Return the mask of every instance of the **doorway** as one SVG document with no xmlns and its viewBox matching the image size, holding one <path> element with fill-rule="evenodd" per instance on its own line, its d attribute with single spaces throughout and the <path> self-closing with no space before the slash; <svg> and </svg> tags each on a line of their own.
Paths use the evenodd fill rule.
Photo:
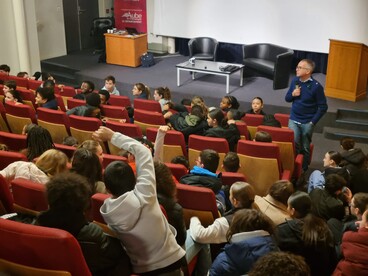
<svg viewBox="0 0 368 276">
<path fill-rule="evenodd" d="M 84 50 L 85 49 L 89 49 L 94 47 L 94 39 L 92 35 L 91 37 L 92 20 L 99 17 L 98 0 L 63 0 L 64 19 L 65 25 L 65 31 L 67 51 L 68 54 L 72 52 Z"/>
</svg>

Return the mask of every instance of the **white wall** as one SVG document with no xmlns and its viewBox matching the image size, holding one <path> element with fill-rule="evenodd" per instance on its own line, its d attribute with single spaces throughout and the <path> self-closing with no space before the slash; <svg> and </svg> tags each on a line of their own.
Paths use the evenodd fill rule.
<svg viewBox="0 0 368 276">
<path fill-rule="evenodd" d="M 64 24 L 63 9 L 62 0 L 35 0 L 36 10 L 36 17 L 39 47 L 40 60 L 61 56 L 67 54 L 66 48 L 66 44 Z"/>
<path fill-rule="evenodd" d="M 227 42 L 243 44 L 266 42 L 277 44 L 294 49 L 299 50 L 328 53 L 329 47 L 329 39 L 336 39 L 363 43 L 368 44 L 368 0 L 362 0 L 241 0 L 154 0 L 154 23 L 152 32 L 159 35 L 189 38 L 199 36 L 208 36 L 213 37 L 222 42 Z"/>
</svg>

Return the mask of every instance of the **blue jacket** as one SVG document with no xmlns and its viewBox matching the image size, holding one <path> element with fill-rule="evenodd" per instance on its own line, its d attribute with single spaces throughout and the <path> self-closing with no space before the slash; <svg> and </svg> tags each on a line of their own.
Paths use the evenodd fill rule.
<svg viewBox="0 0 368 276">
<path fill-rule="evenodd" d="M 315 125 L 327 111 L 328 108 L 325 95 L 324 90 L 321 84 L 317 81 L 312 78 L 305 82 L 301 82 L 298 77 L 294 77 L 291 82 L 290 87 L 284 99 L 288 102 L 292 102 L 292 105 L 290 115 L 290 119 L 297 122 L 304 124 L 311 122 Z M 293 97 L 292 93 L 295 87 L 297 83 L 301 88 L 301 95 L 297 97 Z"/>
<path fill-rule="evenodd" d="M 241 233 L 234 235 L 233 238 L 237 235 L 241 236 L 251 234 L 252 238 L 247 237 L 239 241 L 233 242 L 225 245 L 224 251 L 219 254 L 213 263 L 210 272 L 211 276 L 221 275 L 222 276 L 234 276 L 247 274 L 257 260 L 262 256 L 273 251 L 279 251 L 272 238 L 267 232 L 261 230 L 251 232 Z M 257 232 L 264 233 L 260 235 L 252 235 Z"/>
</svg>

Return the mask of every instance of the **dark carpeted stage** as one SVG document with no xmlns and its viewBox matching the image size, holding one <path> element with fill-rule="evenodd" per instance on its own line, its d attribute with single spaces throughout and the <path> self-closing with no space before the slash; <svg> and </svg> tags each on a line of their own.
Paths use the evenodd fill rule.
<svg viewBox="0 0 368 276">
<path fill-rule="evenodd" d="M 152 67 L 146 68 L 141 67 L 133 68 L 102 63 L 98 63 L 98 55 L 94 55 L 91 49 L 64 56 L 42 61 L 43 64 L 48 63 L 63 65 L 79 71 L 75 75 L 76 83 L 80 84 L 82 80 L 90 80 L 94 82 L 97 89 L 101 88 L 104 83 L 103 79 L 108 75 L 114 75 L 117 81 L 117 87 L 122 95 L 126 95 L 132 98 L 131 89 L 135 83 L 141 82 L 150 87 L 152 92 L 154 88 L 161 86 L 167 86 L 171 90 L 174 102 L 179 102 L 184 98 L 190 98 L 194 95 L 201 95 L 209 106 L 219 106 L 221 99 L 226 93 L 226 79 L 221 76 L 197 74 L 195 80 L 191 80 L 191 75 L 187 72 L 181 72 L 181 86 L 177 87 L 177 74 L 175 65 L 185 61 L 189 58 L 178 54 L 174 55 L 160 56 L 155 57 L 156 64 Z M 264 109 L 266 113 L 288 113 L 290 109 L 290 104 L 285 102 L 284 97 L 287 89 L 273 90 L 271 80 L 261 77 L 245 78 L 243 87 L 239 87 L 239 73 L 234 73 L 230 79 L 230 94 L 236 97 L 240 101 L 240 110 L 246 110 L 250 108 L 250 103 L 253 98 L 257 96 L 262 97 L 265 103 Z M 328 112 L 317 126 L 316 131 L 315 142 L 318 138 L 320 144 L 326 144 L 322 148 L 321 152 L 317 149 L 313 159 L 321 165 L 324 152 L 331 150 L 339 150 L 338 145 L 338 141 L 327 140 L 323 138 L 322 131 L 324 126 L 335 126 L 336 112 L 338 108 L 363 109 L 367 109 L 368 103 L 368 99 L 357 102 L 351 102 L 332 98 L 328 98 L 328 103 L 329 107 Z M 323 86 L 325 83 L 325 75 L 318 73 L 313 75 Z M 367 147 L 367 145 L 362 145 L 362 147 Z"/>
</svg>

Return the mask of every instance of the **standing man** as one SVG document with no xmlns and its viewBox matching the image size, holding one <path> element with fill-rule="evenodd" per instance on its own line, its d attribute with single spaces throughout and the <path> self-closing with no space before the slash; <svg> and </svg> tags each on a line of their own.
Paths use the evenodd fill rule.
<svg viewBox="0 0 368 276">
<path fill-rule="evenodd" d="M 328 108 L 323 86 L 311 76 L 315 68 L 315 64 L 312 60 L 306 59 L 302 59 L 298 64 L 296 68 L 296 76 L 292 81 L 289 89 L 285 97 L 286 102 L 292 102 L 290 117 L 288 127 L 294 131 L 294 139 L 297 153 L 300 153 L 304 155 L 303 165 L 302 166 L 305 172 L 308 168 L 310 157 L 310 147 L 313 131 L 316 124 L 326 112 Z"/>
</svg>

